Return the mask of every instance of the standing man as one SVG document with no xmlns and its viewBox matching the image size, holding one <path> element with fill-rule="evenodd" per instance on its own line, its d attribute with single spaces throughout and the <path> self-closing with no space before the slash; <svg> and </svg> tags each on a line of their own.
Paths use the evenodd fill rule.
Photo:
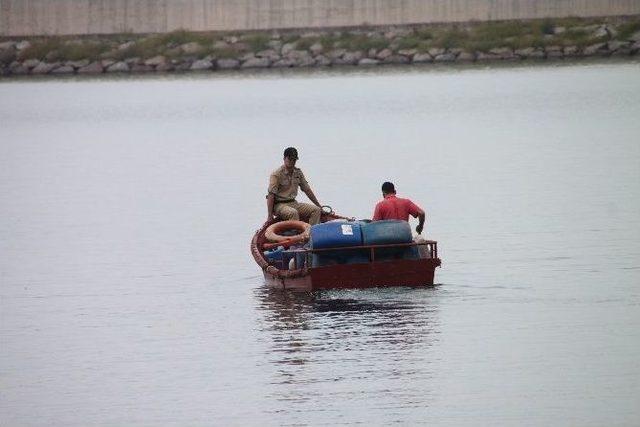
<svg viewBox="0 0 640 427">
<path fill-rule="evenodd" d="M 302 218 L 306 219 L 309 224 L 314 225 L 320 223 L 321 209 L 321 205 L 311 189 L 301 169 L 294 167 L 298 158 L 298 152 L 294 147 L 289 147 L 284 150 L 284 165 L 272 172 L 270 176 L 267 198 L 268 216 L 268 221 L 273 219 L 274 214 L 282 220 L 298 220 Z M 304 192 L 313 203 L 313 205 L 308 203 L 299 203 L 295 200 L 298 191 L 298 187 Z"/>
<path fill-rule="evenodd" d="M 419 235 L 422 232 L 425 220 L 425 212 L 418 206 L 408 199 L 397 197 L 394 184 L 390 182 L 384 182 L 382 185 L 383 200 L 377 203 L 373 217 L 373 221 L 392 219 L 408 221 L 410 215 L 419 218 L 419 223 L 416 227 L 416 231 Z"/>
</svg>

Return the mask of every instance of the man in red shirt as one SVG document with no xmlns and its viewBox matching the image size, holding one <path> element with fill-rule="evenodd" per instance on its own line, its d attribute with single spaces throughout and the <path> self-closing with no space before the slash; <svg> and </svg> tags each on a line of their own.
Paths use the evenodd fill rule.
<svg viewBox="0 0 640 427">
<path fill-rule="evenodd" d="M 408 199 L 400 198 L 396 197 L 396 191 L 393 183 L 389 182 L 385 182 L 382 186 L 383 200 L 377 203 L 373 217 L 373 221 L 392 219 L 403 220 L 408 222 L 410 215 L 419 219 L 419 223 L 416 228 L 416 231 L 419 235 L 422 232 L 425 220 L 425 212 L 418 206 Z"/>
</svg>

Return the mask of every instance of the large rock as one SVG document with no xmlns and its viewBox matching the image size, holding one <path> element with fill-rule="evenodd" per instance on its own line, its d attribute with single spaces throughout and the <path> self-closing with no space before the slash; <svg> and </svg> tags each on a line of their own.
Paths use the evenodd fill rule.
<svg viewBox="0 0 640 427">
<path fill-rule="evenodd" d="M 489 53 L 497 56 L 501 58 L 499 59 L 507 60 L 512 59 L 516 56 L 515 55 L 512 49 L 507 47 L 503 47 L 499 48 L 495 48 L 490 50 Z"/>
<path fill-rule="evenodd" d="M 563 48 L 560 46 L 547 46 L 545 49 L 546 54 L 547 58 L 554 58 L 558 59 L 564 57 Z"/>
<path fill-rule="evenodd" d="M 19 51 L 21 51 L 29 48 L 33 45 L 28 41 L 21 41 L 15 45 L 15 48 Z"/>
<path fill-rule="evenodd" d="M 167 62 L 166 56 L 158 55 L 145 61 L 144 64 L 149 66 L 156 67 L 162 64 L 168 63 Z"/>
<path fill-rule="evenodd" d="M 386 48 L 384 49 L 383 49 L 376 54 L 376 58 L 383 61 L 389 57 L 393 55 L 393 53 L 391 50 L 391 49 Z"/>
<path fill-rule="evenodd" d="M 243 55 L 238 58 L 241 62 L 245 62 L 256 58 L 255 54 L 252 52 L 250 52 Z"/>
<path fill-rule="evenodd" d="M 77 70 L 78 74 L 100 74 L 104 72 L 104 69 L 101 63 L 96 61 L 89 64 L 88 65 Z"/>
<path fill-rule="evenodd" d="M 600 54 L 604 52 L 608 52 L 606 43 L 597 43 L 586 47 L 583 51 L 584 56 L 591 56 Z"/>
<path fill-rule="evenodd" d="M 430 48 L 429 50 L 428 48 L 428 53 L 434 58 L 437 56 L 442 54 L 445 53 L 445 49 L 441 48 Z"/>
<path fill-rule="evenodd" d="M 190 69 L 196 71 L 198 71 L 209 70 L 213 68 L 213 64 L 212 61 L 205 59 L 200 59 L 202 60 L 197 60 L 191 65 Z"/>
<path fill-rule="evenodd" d="M 298 67 L 311 67 L 316 65 L 316 60 L 310 55 L 301 58 L 295 59 L 296 65 Z"/>
<path fill-rule="evenodd" d="M 541 48 L 535 48 L 534 51 L 529 54 L 528 58 L 533 59 L 542 59 L 546 58 L 546 52 Z"/>
<path fill-rule="evenodd" d="M 72 74 L 76 71 L 75 70 L 74 68 L 68 65 L 62 65 L 64 66 L 57 67 L 50 71 L 50 74 L 61 75 L 65 75 Z"/>
<path fill-rule="evenodd" d="M 56 50 L 52 50 L 45 55 L 44 60 L 48 62 L 59 62 L 60 59 L 61 61 L 61 56 L 59 52 Z"/>
<path fill-rule="evenodd" d="M 411 62 L 411 61 L 408 57 L 401 55 L 391 55 L 382 61 L 386 64 L 407 64 Z"/>
<path fill-rule="evenodd" d="M 456 60 L 456 55 L 450 52 L 448 52 L 436 56 L 434 59 L 434 62 L 451 62 Z"/>
<path fill-rule="evenodd" d="M 501 56 L 487 52 L 478 52 L 476 56 L 476 60 L 480 62 L 484 61 L 501 60 Z"/>
<path fill-rule="evenodd" d="M 527 58 L 531 55 L 536 51 L 536 49 L 532 47 L 528 47 L 524 48 L 516 49 L 514 53 L 518 56 L 522 58 Z"/>
<path fill-rule="evenodd" d="M 172 47 L 174 48 L 170 48 L 164 51 L 163 54 L 168 57 L 178 57 L 183 55 L 183 54 L 182 50 L 178 47 Z"/>
<path fill-rule="evenodd" d="M 305 32 L 307 33 L 303 33 L 300 37 L 303 39 L 313 38 L 317 38 L 321 36 L 321 34 L 317 32 Z"/>
<path fill-rule="evenodd" d="M 413 56 L 413 62 L 416 63 L 428 63 L 433 61 L 433 58 L 427 53 L 418 53 Z"/>
<path fill-rule="evenodd" d="M 286 56 L 292 51 L 296 50 L 297 44 L 298 43 L 293 42 L 291 43 L 287 43 L 282 46 L 281 51 L 282 56 Z"/>
<path fill-rule="evenodd" d="M 594 38 L 599 38 L 610 37 L 610 33 L 605 25 L 598 27 L 592 34 L 593 39 Z"/>
<path fill-rule="evenodd" d="M 320 43 L 313 43 L 315 44 L 311 45 L 309 49 L 311 53 L 315 56 L 323 52 L 324 50 L 324 48 L 322 44 Z"/>
<path fill-rule="evenodd" d="M 628 50 L 630 46 L 630 43 L 621 41 L 611 41 L 607 43 L 607 46 L 608 50 L 613 52 L 619 50 L 624 49 Z"/>
<path fill-rule="evenodd" d="M 267 68 L 271 65 L 271 61 L 267 58 L 251 58 L 242 63 L 241 68 L 245 69 L 256 68 Z"/>
<path fill-rule="evenodd" d="M 175 70 L 175 66 L 172 64 L 168 62 L 166 63 L 162 63 L 156 66 L 155 66 L 154 70 L 157 72 L 166 72 L 173 71 Z"/>
<path fill-rule="evenodd" d="M 294 51 L 289 51 L 287 55 L 286 56 L 287 59 L 291 59 L 293 60 L 300 61 L 311 57 L 311 55 L 308 51 L 304 50 L 292 50 Z"/>
<path fill-rule="evenodd" d="M 354 65 L 358 63 L 364 56 L 363 52 L 357 51 L 355 52 L 349 52 L 345 53 L 342 57 L 342 60 L 346 63 L 352 64 Z"/>
<path fill-rule="evenodd" d="M 36 59 L 29 59 L 24 61 L 23 61 L 22 65 L 27 68 L 29 69 L 33 69 L 34 68 L 38 65 L 40 64 L 40 60 Z"/>
<path fill-rule="evenodd" d="M 121 51 L 124 50 L 128 49 L 135 45 L 135 42 L 133 41 L 127 41 L 127 42 L 120 44 L 117 49 Z"/>
<path fill-rule="evenodd" d="M 144 73 L 154 71 L 154 67 L 147 65 L 143 63 L 137 63 L 130 66 L 130 72 L 135 73 Z"/>
<path fill-rule="evenodd" d="M 132 57 L 134 58 L 128 58 L 123 61 L 131 68 L 134 65 L 142 63 L 141 58 L 137 57 Z"/>
<path fill-rule="evenodd" d="M 640 41 L 636 41 L 630 48 L 631 54 L 637 54 L 640 50 Z"/>
<path fill-rule="evenodd" d="M 25 67 L 20 63 L 15 62 L 10 65 L 9 70 L 10 74 L 15 75 L 25 75 L 29 73 L 29 68 Z"/>
<path fill-rule="evenodd" d="M 124 62 L 120 61 L 113 64 L 107 67 L 106 72 L 109 73 L 129 72 L 130 68 L 128 64 Z"/>
<path fill-rule="evenodd" d="M 330 66 L 331 64 L 331 60 L 327 57 L 323 55 L 319 55 L 315 57 L 315 65 L 320 66 Z"/>
<path fill-rule="evenodd" d="M 83 59 L 85 60 L 72 61 L 68 61 L 64 64 L 67 65 L 68 65 L 74 68 L 74 69 L 78 69 L 86 66 L 89 65 L 90 61 L 87 59 Z"/>
<path fill-rule="evenodd" d="M 17 59 L 17 53 L 15 49 L 13 48 L 9 48 L 11 49 L 7 49 L 0 51 L 0 64 L 6 64 L 6 65 L 10 64 Z"/>
<path fill-rule="evenodd" d="M 278 60 L 271 65 L 272 68 L 288 68 L 296 66 L 296 61 L 292 59 L 286 58 Z"/>
<path fill-rule="evenodd" d="M 565 57 L 573 57 L 578 56 L 580 52 L 578 47 L 573 45 L 571 46 L 567 46 L 563 48 L 563 53 Z"/>
<path fill-rule="evenodd" d="M 465 51 L 461 51 L 463 52 L 460 52 L 457 58 L 458 61 L 471 62 L 475 61 L 475 56 L 473 53 Z"/>
<path fill-rule="evenodd" d="M 417 52 L 417 49 L 403 49 L 398 51 L 399 54 L 405 56 L 409 57 L 413 57 Z"/>
<path fill-rule="evenodd" d="M 13 41 L 8 41 L 0 43 L 0 50 L 13 49 L 15 49 L 17 42 Z"/>
<path fill-rule="evenodd" d="M 334 59 L 342 57 L 347 51 L 345 50 L 347 49 L 334 49 L 328 53 L 328 57 L 333 60 Z"/>
<path fill-rule="evenodd" d="M 628 38 L 631 41 L 636 42 L 640 42 L 640 31 L 638 31 L 634 33 Z"/>
<path fill-rule="evenodd" d="M 230 45 L 228 42 L 221 40 L 219 40 L 213 43 L 213 48 L 221 50 L 222 49 L 227 49 L 231 46 Z"/>
<path fill-rule="evenodd" d="M 42 75 L 50 73 L 52 70 L 60 66 L 60 64 L 58 63 L 52 63 L 40 62 L 38 65 L 31 70 L 31 73 L 37 75 Z"/>
<path fill-rule="evenodd" d="M 283 44 L 282 41 L 278 40 L 269 40 L 271 41 L 267 42 L 267 45 L 269 48 L 274 50 L 280 52 Z"/>
<path fill-rule="evenodd" d="M 236 69 L 240 67 L 240 61 L 236 59 L 226 58 L 224 59 L 217 59 L 216 64 L 218 69 Z"/>
<path fill-rule="evenodd" d="M 280 55 L 274 50 L 273 49 L 270 49 L 266 50 L 260 51 L 255 54 L 256 57 L 261 58 L 268 58 L 272 61 L 280 59 Z"/>
<path fill-rule="evenodd" d="M 194 55 L 199 53 L 204 50 L 203 49 L 203 48 L 199 43 L 195 42 L 190 42 L 184 44 L 180 46 L 180 50 L 184 53 L 188 55 Z"/>
<path fill-rule="evenodd" d="M 377 60 L 370 58 L 363 58 L 358 61 L 358 65 L 361 66 L 370 66 L 377 65 L 381 62 Z"/>
<path fill-rule="evenodd" d="M 179 72 L 188 71 L 189 71 L 193 62 L 193 61 L 186 59 L 188 60 L 180 60 L 175 64 L 174 65 L 174 70 Z"/>
</svg>

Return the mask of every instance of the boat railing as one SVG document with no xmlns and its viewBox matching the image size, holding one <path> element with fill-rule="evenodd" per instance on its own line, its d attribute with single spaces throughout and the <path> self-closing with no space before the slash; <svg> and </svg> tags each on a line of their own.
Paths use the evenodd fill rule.
<svg viewBox="0 0 640 427">
<path fill-rule="evenodd" d="M 307 265 L 309 264 L 309 258 L 311 254 L 318 253 L 333 253 L 347 251 L 357 251 L 370 250 L 370 261 L 375 262 L 377 249 L 395 248 L 414 247 L 424 246 L 427 248 L 425 257 L 421 252 L 420 259 L 438 259 L 437 241 L 426 240 L 421 242 L 387 244 L 373 245 L 364 245 L 345 247 L 335 247 L 318 249 L 304 248 L 300 248 L 292 250 L 287 250 L 282 253 L 290 255 L 299 254 L 304 254 Z"/>
</svg>

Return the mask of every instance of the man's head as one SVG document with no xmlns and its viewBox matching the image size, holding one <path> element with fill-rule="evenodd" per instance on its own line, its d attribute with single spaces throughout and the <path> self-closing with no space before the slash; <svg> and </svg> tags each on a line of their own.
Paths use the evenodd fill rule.
<svg viewBox="0 0 640 427">
<path fill-rule="evenodd" d="M 290 168 L 294 167 L 296 162 L 298 159 L 298 153 L 295 147 L 289 147 L 284 150 L 284 162 L 286 167 Z"/>
<path fill-rule="evenodd" d="M 396 193 L 395 188 L 393 183 L 389 182 L 384 182 L 382 185 L 382 191 L 383 195 L 395 194 Z"/>
</svg>

